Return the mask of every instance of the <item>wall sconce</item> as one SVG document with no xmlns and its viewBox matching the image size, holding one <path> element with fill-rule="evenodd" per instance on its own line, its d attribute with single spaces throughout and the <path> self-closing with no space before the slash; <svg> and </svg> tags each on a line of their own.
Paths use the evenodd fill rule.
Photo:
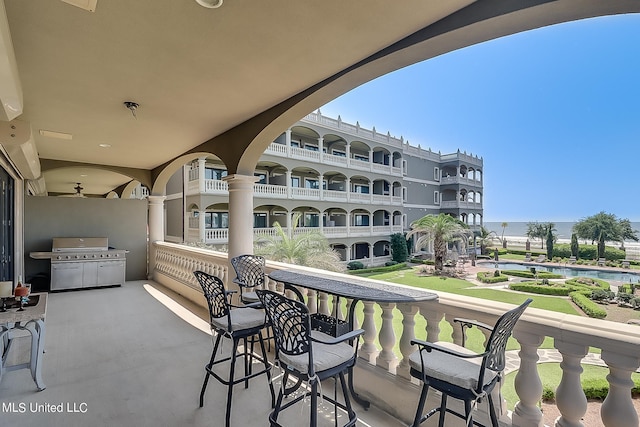
<svg viewBox="0 0 640 427">
<path fill-rule="evenodd" d="M 223 0 L 195 0 L 198 4 L 206 8 L 218 8 L 223 4 Z"/>
</svg>

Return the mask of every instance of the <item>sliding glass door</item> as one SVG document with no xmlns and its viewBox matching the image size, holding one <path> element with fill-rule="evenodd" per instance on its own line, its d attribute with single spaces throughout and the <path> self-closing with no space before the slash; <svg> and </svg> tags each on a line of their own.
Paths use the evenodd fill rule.
<svg viewBox="0 0 640 427">
<path fill-rule="evenodd" d="M 14 220 L 13 216 L 14 208 L 13 203 L 14 197 L 14 181 L 5 170 L 0 167 L 0 281 L 13 280 L 14 241 L 13 236 L 13 228 Z"/>
</svg>

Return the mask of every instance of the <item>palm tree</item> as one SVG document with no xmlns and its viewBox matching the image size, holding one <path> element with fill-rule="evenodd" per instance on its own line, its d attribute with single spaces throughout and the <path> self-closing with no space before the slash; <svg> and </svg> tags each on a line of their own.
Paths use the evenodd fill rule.
<svg viewBox="0 0 640 427">
<path fill-rule="evenodd" d="M 273 225 L 276 234 L 262 237 L 256 242 L 255 249 L 256 254 L 261 255 L 270 260 L 311 267 L 334 271 L 344 271 L 345 269 L 341 262 L 340 255 L 330 247 L 326 237 L 318 231 L 309 231 L 302 233 L 295 233 L 301 214 L 296 212 L 292 219 L 292 223 L 291 238 L 276 220 Z"/>
<path fill-rule="evenodd" d="M 485 255 L 487 246 L 492 242 L 492 236 L 498 236 L 494 231 L 490 231 L 486 228 L 484 226 L 480 226 L 479 230 L 475 230 L 473 233 L 476 238 L 476 242 L 480 242 L 480 253 Z"/>
<path fill-rule="evenodd" d="M 411 229 L 407 234 L 407 239 L 414 235 L 418 236 L 416 243 L 417 247 L 421 248 L 426 246 L 429 242 L 433 241 L 436 274 L 440 274 L 443 269 L 443 265 L 447 250 L 447 244 L 451 242 L 458 241 L 466 242 L 471 233 L 467 225 L 449 215 L 443 214 L 437 215 L 427 215 L 415 221 L 411 225 Z"/>
<path fill-rule="evenodd" d="M 505 230 L 508 226 L 508 223 L 506 222 L 502 222 L 501 224 L 502 230 L 501 241 L 504 246 L 504 236 Z"/>
</svg>

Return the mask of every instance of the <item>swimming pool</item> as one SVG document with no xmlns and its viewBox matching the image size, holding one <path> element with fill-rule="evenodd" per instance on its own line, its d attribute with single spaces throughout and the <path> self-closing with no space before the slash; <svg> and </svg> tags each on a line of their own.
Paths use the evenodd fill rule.
<svg viewBox="0 0 640 427">
<path fill-rule="evenodd" d="M 561 266 L 531 265 L 512 262 L 498 262 L 498 268 L 502 270 L 530 270 L 533 266 L 538 271 L 545 271 L 560 274 L 566 277 L 587 277 L 617 282 L 635 283 L 640 282 L 640 274 L 606 270 L 588 269 L 565 266 Z M 495 267 L 496 263 L 492 262 L 486 262 L 481 265 Z"/>
</svg>

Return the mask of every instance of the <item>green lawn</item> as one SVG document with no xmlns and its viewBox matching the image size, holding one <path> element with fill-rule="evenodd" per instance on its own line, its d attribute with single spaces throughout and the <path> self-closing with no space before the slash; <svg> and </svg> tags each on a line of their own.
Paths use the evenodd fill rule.
<svg viewBox="0 0 640 427">
<path fill-rule="evenodd" d="M 578 315 L 577 312 L 566 299 L 550 296 L 534 295 L 475 287 L 472 283 L 459 279 L 421 276 L 417 275 L 414 268 L 385 273 L 369 274 L 365 277 L 398 283 L 430 290 L 447 292 L 455 294 L 478 297 L 484 299 L 503 302 L 518 305 L 530 297 L 534 300 L 530 306 L 568 314 Z M 474 328 L 467 333 L 467 347 L 478 352 L 483 351 L 485 337 L 478 329 Z M 419 339 L 426 339 L 426 322 L 422 316 L 416 315 L 415 337 Z M 440 339 L 444 341 L 452 341 L 452 327 L 445 319 L 440 322 Z M 394 331 L 398 342 L 402 333 L 402 315 L 398 309 L 394 309 L 393 324 Z M 375 304 L 375 321 L 378 332 L 381 326 L 381 309 Z M 553 338 L 546 337 L 540 348 L 553 348 Z M 507 346 L 508 350 L 519 349 L 519 345 L 515 339 L 511 338 Z M 363 320 L 362 304 L 359 305 L 355 312 L 359 322 Z M 400 358 L 399 344 L 397 343 L 394 349 L 396 355 Z M 380 346 L 376 338 L 376 345 Z"/>
</svg>

